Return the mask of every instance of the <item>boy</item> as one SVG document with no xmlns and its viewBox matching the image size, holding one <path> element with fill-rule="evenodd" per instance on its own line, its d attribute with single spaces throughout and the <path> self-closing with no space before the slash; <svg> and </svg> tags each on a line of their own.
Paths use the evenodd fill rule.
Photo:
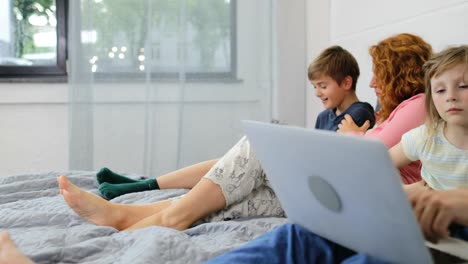
<svg viewBox="0 0 468 264">
<path fill-rule="evenodd" d="M 315 128 L 334 131 L 338 130 L 338 126 L 344 118 L 346 114 L 349 114 L 357 125 L 361 126 L 368 120 L 371 129 L 375 123 L 375 119 L 373 107 L 369 104 L 364 102 L 359 102 L 356 93 L 356 84 L 360 73 L 358 64 L 354 57 L 346 50 L 339 46 L 332 46 L 323 51 L 310 65 L 308 69 L 308 77 L 315 89 L 316 96 L 320 98 L 326 110 L 322 111 L 318 116 L 316 121 Z"/>
<path fill-rule="evenodd" d="M 323 51 L 310 65 L 308 69 L 308 77 L 315 89 L 317 97 L 321 99 L 326 110 L 320 113 L 316 122 L 315 128 L 324 130 L 337 131 L 339 125 L 346 115 L 350 116 L 359 127 L 367 122 L 371 128 L 375 123 L 374 111 L 371 105 L 367 103 L 359 102 L 355 92 L 357 80 L 360 74 L 357 62 L 353 56 L 346 50 L 338 46 L 332 46 Z M 110 199 L 128 193 L 159 189 L 159 184 L 155 178 L 140 180 L 133 179 L 117 174 L 106 168 L 102 168 L 97 174 L 97 179 L 100 185 L 98 190 L 105 198 Z"/>
</svg>

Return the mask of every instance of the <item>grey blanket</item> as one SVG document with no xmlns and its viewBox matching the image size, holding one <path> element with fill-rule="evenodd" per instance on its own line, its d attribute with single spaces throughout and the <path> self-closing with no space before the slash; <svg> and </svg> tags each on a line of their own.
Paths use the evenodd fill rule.
<svg viewBox="0 0 468 264">
<path fill-rule="evenodd" d="M 67 205 L 58 191 L 56 177 L 61 174 L 68 175 L 70 180 L 78 186 L 93 193 L 97 193 L 97 185 L 94 172 L 51 172 L 47 173 L 0 177 L 0 230 L 8 230 L 12 238 L 24 253 L 38 263 L 198 263 L 240 246 L 266 232 L 287 221 L 283 218 L 259 218 L 200 224 L 184 231 L 179 231 L 167 228 L 154 226 L 134 231 L 119 231 L 111 227 L 98 226 L 83 219 L 74 213 Z M 132 204 L 148 203 L 181 195 L 188 190 L 178 189 L 174 190 L 151 191 L 129 194 L 113 199 L 113 202 Z"/>
</svg>

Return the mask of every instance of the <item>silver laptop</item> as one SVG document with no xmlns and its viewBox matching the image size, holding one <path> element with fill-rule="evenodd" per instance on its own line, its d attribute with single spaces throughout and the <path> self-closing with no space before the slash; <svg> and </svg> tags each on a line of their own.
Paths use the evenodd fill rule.
<svg viewBox="0 0 468 264">
<path fill-rule="evenodd" d="M 386 146 L 380 141 L 348 135 L 342 135 L 332 132 L 283 126 L 252 121 L 243 121 L 243 126 L 261 164 L 290 221 L 301 225 L 319 235 L 358 252 L 363 252 L 383 260 L 395 263 L 432 263 L 432 259 L 412 210 L 402 189 L 399 174 L 390 159 Z"/>
</svg>

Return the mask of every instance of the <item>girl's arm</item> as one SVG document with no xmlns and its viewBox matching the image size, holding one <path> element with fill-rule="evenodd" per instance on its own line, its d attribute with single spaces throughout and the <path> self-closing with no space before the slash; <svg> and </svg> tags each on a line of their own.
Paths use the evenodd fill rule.
<svg viewBox="0 0 468 264">
<path fill-rule="evenodd" d="M 398 144 L 392 147 L 389 151 L 390 156 L 394 165 L 399 169 L 403 168 L 404 167 L 412 162 L 405 154 L 402 147 L 401 143 L 398 143 Z"/>
</svg>

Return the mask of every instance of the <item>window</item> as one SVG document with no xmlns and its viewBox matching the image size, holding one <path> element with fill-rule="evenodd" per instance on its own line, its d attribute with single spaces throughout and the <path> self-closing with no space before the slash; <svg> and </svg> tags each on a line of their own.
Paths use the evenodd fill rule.
<svg viewBox="0 0 468 264">
<path fill-rule="evenodd" d="M 236 23 L 235 18 L 236 0 L 190 0 L 176 1 L 172 0 L 120 1 L 116 4 L 113 0 L 82 1 L 81 12 L 81 44 L 88 69 L 97 80 L 146 78 L 175 80 L 181 78 L 182 73 L 187 80 L 204 79 L 236 79 Z"/>
<path fill-rule="evenodd" d="M 73 17 L 80 16 L 81 32 L 81 49 L 91 72 L 96 79 L 146 78 L 157 79 L 179 79 L 183 73 L 185 79 L 236 79 L 236 0 L 152 0 L 136 1 L 124 0 L 116 2 L 111 0 L 81 0 L 76 11 L 72 7 Z M 67 21 L 67 0 L 0 0 L 0 24 L 5 26 L 0 27 L 0 77 L 20 78 L 66 76 L 67 45 L 66 41 Z"/>
<path fill-rule="evenodd" d="M 66 19 L 65 15 L 66 5 L 66 0 L 43 0 L 39 1 L 23 0 L 0 0 L 0 18 L 2 27 L 0 29 L 0 77 L 6 77 L 17 78 L 62 76 L 66 76 Z"/>
</svg>

